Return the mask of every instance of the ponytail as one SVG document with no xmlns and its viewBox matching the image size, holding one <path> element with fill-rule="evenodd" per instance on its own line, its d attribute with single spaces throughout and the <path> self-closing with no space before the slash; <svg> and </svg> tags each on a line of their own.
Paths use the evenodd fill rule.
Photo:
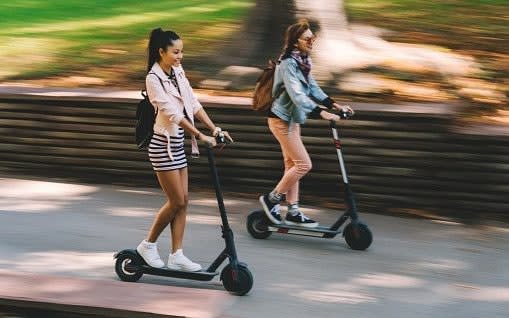
<svg viewBox="0 0 509 318">
<path fill-rule="evenodd" d="M 168 46 L 172 46 L 174 41 L 181 38 L 175 32 L 171 31 L 163 31 L 160 27 L 154 29 L 151 31 L 147 50 L 148 50 L 147 73 L 149 72 L 154 64 L 160 60 L 159 48 L 161 48 L 165 51 L 167 50 Z"/>
</svg>

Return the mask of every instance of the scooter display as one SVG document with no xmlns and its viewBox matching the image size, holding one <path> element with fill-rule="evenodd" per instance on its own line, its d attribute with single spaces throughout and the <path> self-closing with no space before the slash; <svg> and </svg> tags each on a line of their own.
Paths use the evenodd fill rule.
<svg viewBox="0 0 509 318">
<path fill-rule="evenodd" d="M 252 287 L 253 283 L 253 277 L 246 264 L 239 261 L 236 252 L 233 233 L 228 221 L 226 210 L 224 205 L 223 198 L 213 151 L 211 147 L 207 147 L 208 162 L 214 186 L 219 210 L 222 224 L 222 234 L 225 244 L 224 249 L 206 270 L 194 272 L 175 270 L 164 268 L 155 268 L 148 265 L 138 253 L 135 249 L 125 249 L 114 254 L 115 261 L 115 272 L 122 281 L 135 282 L 139 280 L 144 274 L 204 281 L 210 281 L 218 274 L 217 269 L 228 258 L 228 264 L 224 266 L 219 277 L 227 291 L 237 295 L 244 295 L 248 293 Z M 218 146 L 222 147 L 228 142 L 221 133 L 216 139 Z"/>
<path fill-rule="evenodd" d="M 346 211 L 340 215 L 336 222 L 330 226 L 319 226 L 311 228 L 285 224 L 284 221 L 280 224 L 275 224 L 270 221 L 263 210 L 255 210 L 248 215 L 246 224 L 247 230 L 251 236 L 257 239 L 266 239 L 273 233 L 288 234 L 308 236 L 323 238 L 333 238 L 342 232 L 345 240 L 351 249 L 358 250 L 366 250 L 371 244 L 373 239 L 372 234 L 368 226 L 359 219 L 353 192 L 350 186 L 341 149 L 342 147 L 339 135 L 338 126 L 335 121 L 330 121 L 330 127 L 339 162 L 344 186 L 345 195 Z M 352 116 L 349 113 L 341 111 L 340 115 L 344 120 Z M 352 221 L 341 230 L 340 228 L 349 218 Z"/>
</svg>

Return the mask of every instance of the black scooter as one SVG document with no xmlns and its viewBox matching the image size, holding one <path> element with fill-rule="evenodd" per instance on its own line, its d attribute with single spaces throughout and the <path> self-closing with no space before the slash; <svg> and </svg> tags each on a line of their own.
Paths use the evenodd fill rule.
<svg viewBox="0 0 509 318">
<path fill-rule="evenodd" d="M 342 174 L 345 192 L 345 201 L 348 209 L 340 216 L 336 222 L 329 227 L 323 226 L 318 226 L 314 228 L 309 228 L 285 224 L 284 221 L 280 224 L 273 224 L 268 218 L 263 210 L 257 210 L 252 212 L 248 215 L 246 224 L 248 232 L 255 238 L 260 239 L 264 239 L 269 237 L 274 232 L 282 234 L 289 234 L 318 237 L 321 238 L 333 238 L 338 234 L 342 232 L 347 243 L 353 250 L 366 250 L 371 244 L 373 239 L 371 231 L 366 224 L 360 221 L 358 215 L 353 193 L 350 187 L 343 158 L 337 123 L 331 120 L 330 126 Z M 341 112 L 340 115 L 343 119 L 347 119 L 352 116 L 346 112 Z M 350 217 L 351 221 L 341 232 L 340 228 Z"/>
<path fill-rule="evenodd" d="M 114 258 L 116 259 L 115 270 L 118 276 L 122 281 L 135 282 L 139 280 L 143 274 L 187 279 L 203 281 L 210 281 L 218 274 L 217 270 L 222 263 L 228 258 L 229 262 L 221 271 L 220 279 L 225 289 L 237 295 L 244 295 L 249 292 L 253 284 L 253 276 L 245 263 L 239 262 L 236 252 L 234 241 L 233 233 L 229 225 L 225 208 L 212 148 L 207 146 L 208 162 L 215 189 L 219 209 L 222 222 L 222 236 L 225 242 L 225 248 L 214 261 L 206 270 L 195 272 L 182 271 L 165 268 L 155 268 L 148 265 L 138 253 L 135 249 L 126 249 L 119 252 L 115 253 Z M 216 138 L 218 145 L 223 146 L 227 143 L 225 136 L 221 134 Z"/>
</svg>

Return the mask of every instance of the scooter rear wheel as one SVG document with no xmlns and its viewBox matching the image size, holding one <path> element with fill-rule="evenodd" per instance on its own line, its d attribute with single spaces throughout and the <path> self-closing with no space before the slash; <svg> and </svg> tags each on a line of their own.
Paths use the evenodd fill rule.
<svg viewBox="0 0 509 318">
<path fill-rule="evenodd" d="M 143 276 L 143 272 L 138 270 L 133 270 L 132 266 L 133 267 L 140 266 L 142 263 L 140 259 L 134 255 L 128 254 L 121 254 L 117 257 L 115 265 L 115 271 L 118 276 L 122 281 L 131 282 L 135 282 L 139 280 Z"/>
<path fill-rule="evenodd" d="M 371 244 L 373 239 L 372 234 L 367 225 L 362 223 L 349 223 L 345 228 L 343 232 L 345 240 L 352 250 L 364 250 L 368 248 Z"/>
<path fill-rule="evenodd" d="M 232 265 L 228 263 L 223 269 L 221 273 L 221 278 L 224 288 L 228 291 L 240 296 L 247 294 L 251 289 L 253 285 L 253 277 L 251 273 L 248 268 L 244 265 L 240 264 L 238 266 L 238 270 L 234 275 Z"/>
<path fill-rule="evenodd" d="M 266 216 L 264 211 L 257 210 L 248 215 L 246 224 L 247 230 L 251 235 L 253 237 L 257 239 L 265 239 L 269 237 L 272 233 L 272 232 L 268 230 L 268 226 L 269 222 Z"/>
</svg>

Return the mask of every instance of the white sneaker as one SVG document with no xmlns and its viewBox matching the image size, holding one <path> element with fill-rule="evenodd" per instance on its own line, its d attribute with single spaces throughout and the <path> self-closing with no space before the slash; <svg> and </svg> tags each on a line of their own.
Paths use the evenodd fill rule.
<svg viewBox="0 0 509 318">
<path fill-rule="evenodd" d="M 184 255 L 182 249 L 179 249 L 173 254 L 170 253 L 167 267 L 170 269 L 174 270 L 189 271 L 194 272 L 199 271 L 202 269 L 201 265 L 193 262 Z"/>
<path fill-rule="evenodd" d="M 152 243 L 148 242 L 147 240 L 143 240 L 138 246 L 136 250 L 149 266 L 157 268 L 162 268 L 164 267 L 164 263 L 161 259 L 159 253 L 158 254 L 157 244 L 156 242 Z"/>
</svg>

